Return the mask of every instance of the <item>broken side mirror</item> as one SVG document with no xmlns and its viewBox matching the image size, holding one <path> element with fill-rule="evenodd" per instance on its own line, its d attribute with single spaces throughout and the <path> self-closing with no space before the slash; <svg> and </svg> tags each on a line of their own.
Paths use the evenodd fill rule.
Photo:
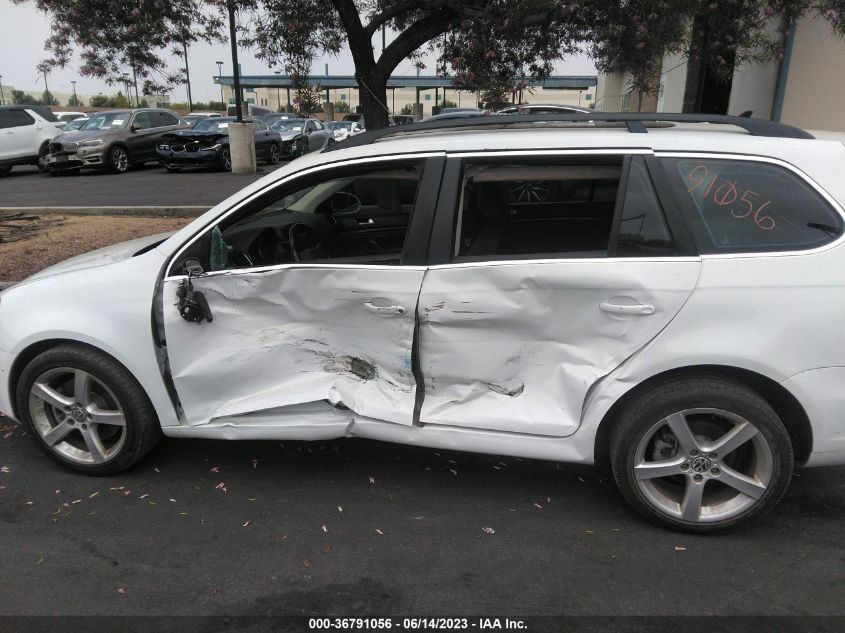
<svg viewBox="0 0 845 633">
<path fill-rule="evenodd" d="M 204 272 L 198 260 L 194 259 L 187 259 L 184 266 L 188 276 L 180 284 L 176 293 L 178 301 L 177 306 L 181 317 L 189 322 L 199 323 L 203 321 L 212 322 L 213 318 L 207 299 L 202 292 L 193 288 L 192 277 L 200 275 Z"/>
</svg>

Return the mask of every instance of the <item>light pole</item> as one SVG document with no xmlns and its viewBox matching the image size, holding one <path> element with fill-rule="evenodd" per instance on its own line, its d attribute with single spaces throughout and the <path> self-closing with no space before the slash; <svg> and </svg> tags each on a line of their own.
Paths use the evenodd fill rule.
<svg viewBox="0 0 845 633">
<path fill-rule="evenodd" d="M 76 92 L 76 83 L 78 83 L 74 80 L 71 80 L 72 87 L 73 91 L 73 103 L 74 107 L 78 107 L 80 105 L 79 104 Z"/>
<path fill-rule="evenodd" d="M 220 61 L 216 61 L 218 68 L 218 82 L 220 87 L 221 107 L 224 112 L 226 111 L 226 105 L 224 101 L 224 96 L 222 83 L 221 78 L 222 80 L 222 67 L 224 62 Z"/>
<path fill-rule="evenodd" d="M 277 111 L 281 112 L 281 105 L 280 90 L 280 86 L 281 85 L 277 84 L 277 98 L 278 106 Z M 278 77 L 280 76 L 281 72 L 281 71 L 276 70 L 278 71 L 274 71 L 274 74 Z"/>
</svg>

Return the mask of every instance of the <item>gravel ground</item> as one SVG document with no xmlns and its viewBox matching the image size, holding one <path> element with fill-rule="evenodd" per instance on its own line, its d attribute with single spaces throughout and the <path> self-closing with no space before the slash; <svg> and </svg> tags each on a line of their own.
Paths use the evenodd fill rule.
<svg viewBox="0 0 845 633">
<path fill-rule="evenodd" d="M 194 218 L 155 218 L 128 216 L 63 216 L 45 215 L 41 218 L 52 223 L 35 231 L 24 239 L 0 245 L 0 282 L 16 282 L 42 269 L 71 257 L 116 243 L 158 233 L 177 230 L 190 222 Z M 51 224 L 56 220 L 61 220 L 61 224 Z"/>
</svg>

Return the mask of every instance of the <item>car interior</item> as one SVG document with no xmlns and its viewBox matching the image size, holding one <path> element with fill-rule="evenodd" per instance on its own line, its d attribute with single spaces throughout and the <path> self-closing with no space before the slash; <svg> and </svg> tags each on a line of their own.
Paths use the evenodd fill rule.
<svg viewBox="0 0 845 633">
<path fill-rule="evenodd" d="M 466 168 L 453 260 L 469 261 L 497 256 L 514 256 L 543 253 L 572 256 L 605 256 L 608 248 L 621 171 L 620 164 L 575 165 L 471 165 Z"/>
<path fill-rule="evenodd" d="M 294 262 L 335 261 L 399 265 L 419 181 L 419 171 L 414 165 L 324 181 L 293 191 L 283 192 L 246 213 L 223 222 L 186 252 L 183 259 L 197 259 L 206 271 L 270 266 Z"/>
</svg>

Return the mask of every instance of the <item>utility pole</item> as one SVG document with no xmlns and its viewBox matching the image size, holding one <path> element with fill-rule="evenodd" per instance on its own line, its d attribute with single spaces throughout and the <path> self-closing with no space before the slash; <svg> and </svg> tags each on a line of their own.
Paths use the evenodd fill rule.
<svg viewBox="0 0 845 633">
<path fill-rule="evenodd" d="M 223 87 L 222 82 L 222 67 L 224 62 L 220 61 L 216 61 L 218 68 L 218 81 L 220 88 L 220 98 L 221 108 L 226 112 L 226 105 L 224 99 Z"/>
<path fill-rule="evenodd" d="M 139 107 L 139 101 L 137 81 L 136 69 L 133 61 L 132 68 L 133 79 L 135 94 L 135 108 Z"/>
<path fill-rule="evenodd" d="M 2 75 L 0 75 L 0 105 L 3 105 L 4 103 L 4 99 L 2 87 Z"/>
<path fill-rule="evenodd" d="M 277 84 L 277 98 L 278 106 L 277 111 L 281 112 L 281 105 L 280 90 L 280 86 L 281 85 Z M 281 73 L 281 71 L 276 70 L 278 71 L 274 71 L 274 74 L 278 77 Z"/>
<path fill-rule="evenodd" d="M 71 80 L 72 87 L 73 91 L 73 103 L 74 107 L 78 107 L 80 105 L 79 104 L 76 92 L 76 83 L 78 83 L 74 80 Z"/>
<path fill-rule="evenodd" d="M 124 88 L 126 95 L 127 100 L 131 108 L 131 97 L 129 77 L 128 73 L 122 73 Z"/>
<path fill-rule="evenodd" d="M 192 110 L 192 102 L 188 58 L 187 40 L 183 40 L 183 50 L 185 66 L 187 91 L 188 111 L 191 112 Z M 136 89 L 136 98 L 137 96 L 137 87 Z"/>
</svg>

